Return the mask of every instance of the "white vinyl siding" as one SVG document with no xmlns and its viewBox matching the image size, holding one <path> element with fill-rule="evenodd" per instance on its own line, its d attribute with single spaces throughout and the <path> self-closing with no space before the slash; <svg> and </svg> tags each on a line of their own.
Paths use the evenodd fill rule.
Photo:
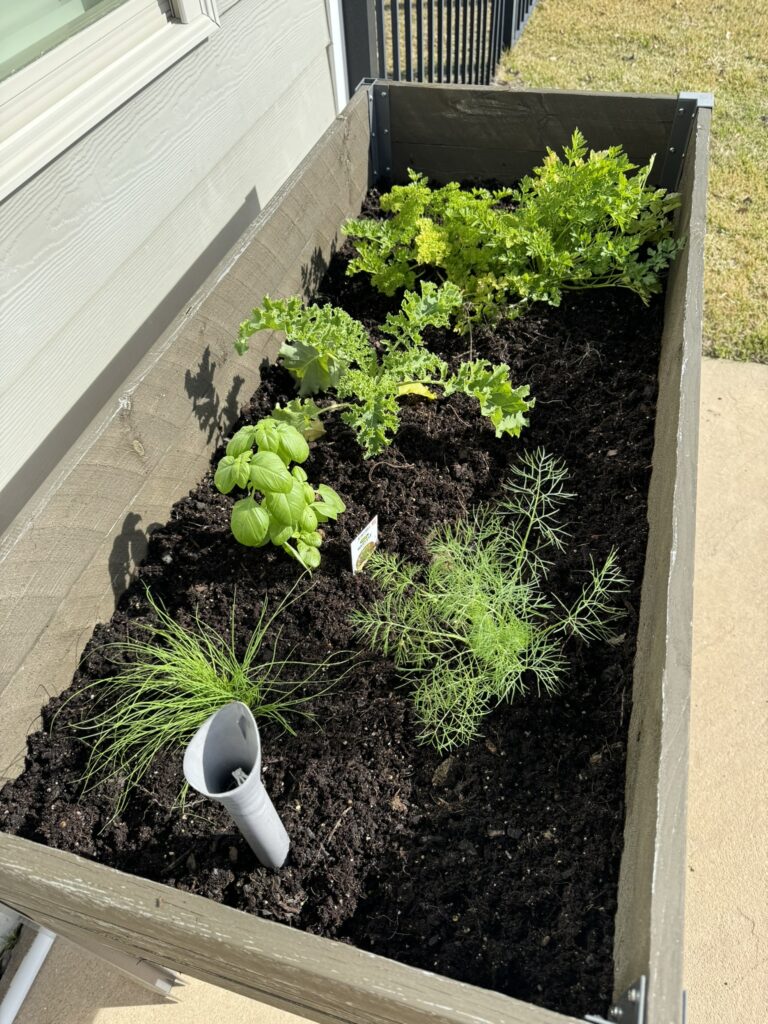
<svg viewBox="0 0 768 1024">
<path fill-rule="evenodd" d="M 221 17 L 221 30 L 150 84 L 0 204 L 0 366 L 0 491 L 14 477 L 107 365 L 138 332 L 149 329 L 159 336 L 168 321 L 168 309 L 156 314 L 187 273 L 194 291 L 196 263 L 226 226 L 263 208 L 335 116 L 326 6 L 323 0 L 238 0 Z M 177 313 L 189 295 L 179 294 Z"/>
</svg>

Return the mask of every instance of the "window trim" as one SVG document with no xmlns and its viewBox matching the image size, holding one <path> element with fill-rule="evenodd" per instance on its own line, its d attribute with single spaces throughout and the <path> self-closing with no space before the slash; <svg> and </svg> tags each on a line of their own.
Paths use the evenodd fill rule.
<svg viewBox="0 0 768 1024">
<path fill-rule="evenodd" d="M 168 68 L 220 28 L 216 0 L 171 0 L 177 20 L 169 21 L 160 14 L 157 0 L 130 0 L 0 83 L 0 122 L 13 126 L 0 140 L 0 202 L 25 183 L 52 160 Z"/>
</svg>

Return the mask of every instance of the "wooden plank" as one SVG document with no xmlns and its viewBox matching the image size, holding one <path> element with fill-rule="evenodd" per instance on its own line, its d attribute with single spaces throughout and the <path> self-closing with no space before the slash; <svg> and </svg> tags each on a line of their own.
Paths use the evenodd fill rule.
<svg viewBox="0 0 768 1024">
<path fill-rule="evenodd" d="M 388 83 L 392 145 L 392 174 L 395 181 L 405 180 L 407 167 L 415 167 L 440 182 L 465 178 L 495 178 L 510 183 L 531 170 L 545 155 L 547 148 L 559 149 L 570 140 L 574 128 L 579 127 L 595 150 L 621 143 L 634 162 L 643 163 L 665 146 L 675 109 L 675 96 L 618 96 L 601 93 L 575 93 L 441 85 L 421 88 L 410 83 Z"/>
<path fill-rule="evenodd" d="M 352 947 L 246 914 L 203 898 L 102 867 L 75 856 L 0 834 L 0 900 L 75 942 L 83 932 L 126 953 L 207 981 L 325 1024 L 577 1024 L 575 1019 L 369 954 Z"/>
<path fill-rule="evenodd" d="M 263 356 L 275 351 L 276 337 L 259 340 L 246 358 L 237 357 L 232 346 L 238 324 L 264 294 L 299 292 L 329 257 L 341 220 L 358 213 L 369 175 L 367 101 L 362 93 L 334 124 L 202 288 L 192 302 L 99 415 L 67 459 L 0 542 L 0 648 L 4 669 L 0 685 L 5 713 L 0 718 L 0 774 L 16 774 L 28 732 L 37 720 L 42 703 L 69 685 L 82 647 L 96 622 L 110 616 L 130 570 L 143 554 L 148 525 L 167 521 L 171 505 L 195 485 L 206 470 L 211 451 L 237 411 L 238 400 L 246 400 L 259 381 L 258 367 Z"/>
<path fill-rule="evenodd" d="M 649 535 L 641 604 L 632 709 L 628 741 L 625 841 L 621 869 L 614 955 L 617 993 L 623 991 L 642 973 L 649 978 L 648 1024 L 668 1024 L 682 1020 L 684 897 L 686 870 L 685 842 L 689 704 L 692 640 L 693 581 L 704 239 L 710 110 L 699 109 L 694 136 L 686 157 L 680 188 L 683 198 L 678 230 L 687 240 L 686 249 L 671 268 L 666 301 L 652 476 L 649 494 Z"/>
</svg>

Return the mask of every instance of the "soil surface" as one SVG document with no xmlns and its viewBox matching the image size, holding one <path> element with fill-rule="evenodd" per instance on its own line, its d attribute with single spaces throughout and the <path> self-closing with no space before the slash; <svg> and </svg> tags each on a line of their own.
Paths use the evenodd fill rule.
<svg viewBox="0 0 768 1024">
<path fill-rule="evenodd" d="M 429 345 L 452 360 L 470 354 L 510 363 L 515 383 L 529 383 L 537 403 L 521 441 L 497 440 L 470 400 L 460 396 L 433 402 L 407 398 L 398 439 L 379 457 L 363 462 L 349 428 L 332 421 L 305 465 L 310 481 L 333 485 L 347 503 L 347 514 L 329 528 L 311 584 L 281 617 L 278 650 L 312 659 L 355 646 L 347 615 L 376 596 L 371 578 L 350 572 L 350 541 L 376 513 L 384 548 L 422 559 L 432 526 L 497 493 L 507 467 L 522 447 L 543 446 L 566 461 L 576 499 L 568 505 L 572 542 L 550 575 L 553 588 L 565 600 L 579 589 L 589 562 L 617 547 L 623 572 L 631 579 L 619 644 L 569 645 L 570 674 L 561 694 L 502 706 L 484 720 L 481 739 L 447 757 L 418 744 L 408 696 L 387 659 L 372 659 L 315 702 L 316 722 L 294 721 L 299 734 L 290 737 L 269 723 L 262 727 L 265 783 L 293 841 L 288 861 L 278 873 L 262 869 L 219 805 L 191 798 L 182 813 L 173 805 L 183 781 L 180 749 L 159 757 L 118 820 L 109 821 L 119 778 L 80 798 L 88 750 L 72 728 L 99 704 L 87 684 L 115 670 L 99 647 L 148 621 L 145 583 L 176 619 L 191 624 L 195 615 L 227 634 L 235 591 L 237 642 L 244 647 L 265 596 L 273 606 L 297 583 L 299 567 L 276 549 L 245 550 L 229 532 L 230 497 L 216 492 L 210 472 L 151 537 L 148 558 L 109 623 L 97 627 L 72 689 L 44 709 L 44 731 L 31 736 L 25 772 L 0 793 L 0 828 L 294 926 L 576 1016 L 605 1012 L 611 996 L 613 927 L 624 812 L 625 745 L 646 534 L 646 499 L 651 463 L 662 303 L 646 308 L 629 292 L 569 295 L 560 308 L 536 307 L 519 319 L 466 338 L 431 330 Z M 374 326 L 396 303 L 376 295 L 363 278 L 346 279 L 347 249 L 337 254 L 318 292 Z M 252 422 L 294 394 L 290 378 L 280 367 L 269 367 L 242 420 Z"/>
</svg>

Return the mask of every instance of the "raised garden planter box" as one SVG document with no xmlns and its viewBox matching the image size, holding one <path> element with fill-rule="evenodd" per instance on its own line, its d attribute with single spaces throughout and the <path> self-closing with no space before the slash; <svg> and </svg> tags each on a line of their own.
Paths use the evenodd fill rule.
<svg viewBox="0 0 768 1024">
<path fill-rule="evenodd" d="M 312 293 L 336 244 L 341 220 L 357 214 L 368 185 L 378 175 L 401 181 L 410 165 L 437 181 L 476 178 L 513 182 L 539 162 L 547 147 L 561 148 L 577 125 L 595 149 L 621 142 L 636 164 L 657 153 L 656 180 L 683 194 L 677 229 L 689 241 L 668 277 L 648 515 L 650 528 L 643 586 L 628 753 L 625 835 L 615 939 L 615 997 L 647 978 L 646 1022 L 666 1024 L 682 1020 L 682 949 L 688 708 L 703 248 L 709 108 L 695 98 L 600 95 L 377 83 L 359 92 L 164 338 L 153 349 L 62 466 L 15 522 L 2 541 L 2 597 L 9 610 L 0 626 L 0 641 L 7 678 L 2 699 L 13 712 L 0 726 L 0 747 L 9 759 L 24 752 L 24 724 L 32 722 L 45 698 L 68 687 L 83 643 L 96 622 L 110 615 L 131 563 L 141 558 L 147 525 L 166 521 L 171 507 L 204 473 L 234 396 L 256 386 L 259 356 L 275 354 L 276 343 L 240 362 L 231 348 L 234 327 L 261 294 Z M 235 990 L 319 1021 L 418 1024 L 422 1022 L 553 1022 L 573 1019 L 508 997 L 418 970 L 57 851 L 3 833 L 0 837 L 0 901 L 91 949 L 98 943 Z M 195 388 L 206 375 L 213 396 Z M 624 1022 L 640 1004 L 624 1003 Z"/>
</svg>

